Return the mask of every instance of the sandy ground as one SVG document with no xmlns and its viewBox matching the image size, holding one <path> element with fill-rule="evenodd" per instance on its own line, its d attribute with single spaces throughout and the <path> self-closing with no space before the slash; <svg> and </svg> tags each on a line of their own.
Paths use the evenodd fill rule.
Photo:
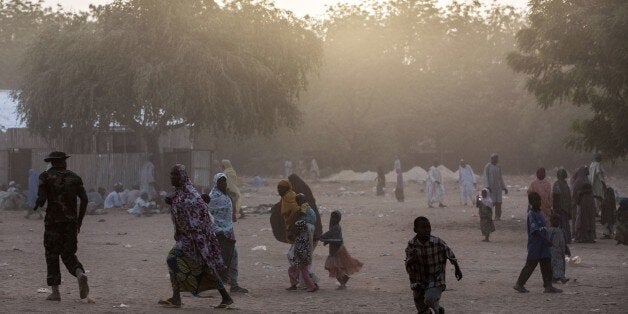
<svg viewBox="0 0 628 314">
<path fill-rule="evenodd" d="M 526 257 L 525 210 L 525 190 L 520 189 L 530 178 L 510 177 L 505 181 L 512 186 L 510 195 L 505 198 L 503 221 L 498 222 L 490 243 L 482 243 L 476 208 L 460 206 L 458 192 L 453 183 L 448 186 L 445 209 L 427 209 L 422 185 L 412 184 L 406 186 L 406 203 L 396 203 L 389 186 L 385 197 L 374 197 L 373 185 L 366 183 L 323 183 L 311 185 L 322 211 L 323 224 L 327 230 L 330 210 L 339 209 L 344 213 L 342 223 L 346 245 L 350 253 L 365 264 L 362 272 L 352 277 L 346 291 L 336 291 L 337 281 L 328 277 L 323 265 L 328 252 L 327 247 L 320 246 L 315 250 L 314 267 L 321 280 L 321 290 L 315 293 L 284 291 L 288 284 L 286 253 L 288 246 L 275 240 L 269 228 L 269 215 L 249 215 L 236 224 L 240 262 L 240 284 L 252 291 L 248 295 L 234 295 L 237 312 L 370 312 L 374 313 L 415 312 L 413 300 L 403 262 L 406 243 L 413 235 L 412 222 L 416 216 L 425 215 L 432 221 L 433 234 L 445 240 L 457 255 L 464 275 L 462 281 L 455 281 L 452 266 L 448 265 L 448 289 L 443 294 L 442 304 L 448 313 L 581 312 L 624 313 L 628 311 L 626 296 L 628 289 L 628 247 L 615 245 L 615 241 L 599 239 L 597 244 L 572 244 L 571 251 L 582 258 L 581 265 L 568 265 L 567 274 L 573 280 L 561 286 L 565 293 L 553 295 L 543 294 L 540 270 L 536 270 L 527 285 L 530 294 L 518 294 L 512 288 Z M 47 287 L 43 244 L 43 220 L 25 220 L 22 212 L 2 211 L 0 217 L 0 313 L 29 312 L 206 312 L 219 303 L 218 292 L 209 293 L 215 298 L 195 298 L 185 295 L 183 308 L 179 310 L 160 309 L 156 304 L 156 300 L 169 296 L 170 289 L 165 258 L 173 243 L 173 230 L 169 215 L 136 218 L 121 211 L 111 212 L 106 215 L 86 217 L 79 239 L 78 256 L 88 273 L 93 305 L 79 299 L 76 280 L 62 268 L 62 302 L 45 302 L 46 293 L 38 293 L 38 289 Z M 278 201 L 273 187 L 269 186 L 256 192 L 247 191 L 244 206 Z M 610 182 L 623 191 L 628 191 L 626 180 Z M 251 250 L 258 245 L 265 245 L 267 250 Z"/>
</svg>

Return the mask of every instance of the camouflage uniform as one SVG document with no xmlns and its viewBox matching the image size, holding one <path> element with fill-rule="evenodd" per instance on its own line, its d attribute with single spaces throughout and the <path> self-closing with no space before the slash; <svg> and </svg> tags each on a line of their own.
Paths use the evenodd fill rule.
<svg viewBox="0 0 628 314">
<path fill-rule="evenodd" d="M 39 184 L 37 206 L 43 206 L 47 202 L 45 222 L 44 243 L 47 268 L 47 285 L 52 286 L 58 286 L 61 282 L 59 256 L 68 270 L 72 275 L 76 276 L 76 269 L 85 270 L 76 256 L 77 246 L 77 235 L 80 229 L 87 205 L 87 198 L 82 179 L 76 174 L 64 168 L 58 167 L 53 167 L 39 175 Z M 77 210 L 77 196 L 80 200 L 80 210 Z"/>
</svg>

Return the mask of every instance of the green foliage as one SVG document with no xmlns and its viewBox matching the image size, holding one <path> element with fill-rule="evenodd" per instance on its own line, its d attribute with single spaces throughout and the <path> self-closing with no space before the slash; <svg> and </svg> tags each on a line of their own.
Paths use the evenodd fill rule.
<svg viewBox="0 0 628 314">
<path fill-rule="evenodd" d="M 624 39 L 628 33 L 628 2 L 620 0 L 598 1 L 562 1 L 534 0 L 530 2 L 529 26 L 517 33 L 517 43 L 518 51 L 508 55 L 509 65 L 516 71 L 527 75 L 527 89 L 534 94 L 540 106 L 546 108 L 558 103 L 564 102 L 579 106 L 587 106 L 592 114 L 588 119 L 576 120 L 573 124 L 574 135 L 569 140 L 569 146 L 583 151 L 600 150 L 613 159 L 625 158 L 628 148 L 628 41 Z"/>
<path fill-rule="evenodd" d="M 63 23 L 72 15 L 61 10 L 54 11 L 53 9 L 43 7 L 43 0 L 0 0 L 0 89 L 12 89 L 16 87 L 21 73 L 18 68 L 21 59 L 27 47 L 38 34 L 44 29 L 50 25 Z"/>
<path fill-rule="evenodd" d="M 43 134 L 57 136 L 61 128 L 69 127 L 73 134 L 91 133 L 93 127 L 108 128 L 113 125 L 122 125 L 135 130 L 149 140 L 168 130 L 184 126 L 239 135 L 268 134 L 283 125 L 294 126 L 301 117 L 295 103 L 299 92 L 306 87 L 306 74 L 317 67 L 320 57 L 320 41 L 300 20 L 263 2 L 231 1 L 223 8 L 208 0 L 176 2 L 165 0 L 117 0 L 106 6 L 92 7 L 90 14 L 74 18 L 66 27 L 52 27 L 38 37 L 25 56 L 23 64 L 25 76 L 16 94 L 19 112 L 31 129 Z"/>
</svg>

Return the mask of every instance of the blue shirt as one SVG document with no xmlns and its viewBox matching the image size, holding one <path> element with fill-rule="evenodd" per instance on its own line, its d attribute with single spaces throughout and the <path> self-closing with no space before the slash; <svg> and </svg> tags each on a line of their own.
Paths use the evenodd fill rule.
<svg viewBox="0 0 628 314">
<path fill-rule="evenodd" d="M 528 240 L 527 249 L 528 251 L 527 260 L 537 260 L 547 258 L 551 258 L 550 248 L 543 238 L 547 239 L 546 221 L 541 211 L 535 211 L 531 209 L 528 209 L 527 222 Z M 535 233 L 537 231 L 540 233 Z"/>
</svg>

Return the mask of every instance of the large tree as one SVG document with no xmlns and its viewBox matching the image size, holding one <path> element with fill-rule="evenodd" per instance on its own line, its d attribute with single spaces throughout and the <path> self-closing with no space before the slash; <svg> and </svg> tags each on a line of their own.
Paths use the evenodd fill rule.
<svg viewBox="0 0 628 314">
<path fill-rule="evenodd" d="M 52 24 L 56 24 L 63 23 L 73 16 L 59 8 L 53 10 L 43 6 L 43 0 L 0 0 L 0 89 L 12 89 L 16 87 L 19 81 L 20 73 L 18 66 L 25 51 L 34 38 L 36 38 L 41 31 Z"/>
<path fill-rule="evenodd" d="M 566 102 L 578 106 L 588 106 L 592 114 L 590 118 L 574 121 L 573 128 L 575 132 L 568 142 L 571 147 L 582 150 L 600 150 L 612 158 L 624 158 L 628 150 L 628 42 L 625 37 L 628 32 L 628 3 L 624 0 L 591 1 L 531 0 L 529 6 L 529 26 L 521 30 L 517 35 L 517 51 L 508 56 L 509 65 L 517 72 L 524 73 L 528 76 L 527 87 L 536 97 L 540 106 L 547 109 L 557 103 Z"/>
<path fill-rule="evenodd" d="M 63 130 L 76 135 L 89 134 L 96 128 L 108 129 L 112 126 L 125 126 L 135 131 L 146 140 L 148 148 L 156 152 L 158 137 L 166 131 L 184 126 L 241 135 L 268 134 L 282 125 L 295 125 L 301 117 L 295 103 L 299 92 L 306 87 L 306 75 L 318 65 L 321 51 L 318 37 L 303 21 L 264 2 L 241 0 L 227 1 L 223 8 L 210 0 L 171 1 L 167 0 L 118 0 L 106 6 L 92 7 L 89 16 L 76 17 L 69 25 L 51 27 L 38 38 L 26 54 L 23 63 L 24 77 L 15 94 L 19 112 L 29 127 L 42 134 L 57 136 Z"/>
</svg>

